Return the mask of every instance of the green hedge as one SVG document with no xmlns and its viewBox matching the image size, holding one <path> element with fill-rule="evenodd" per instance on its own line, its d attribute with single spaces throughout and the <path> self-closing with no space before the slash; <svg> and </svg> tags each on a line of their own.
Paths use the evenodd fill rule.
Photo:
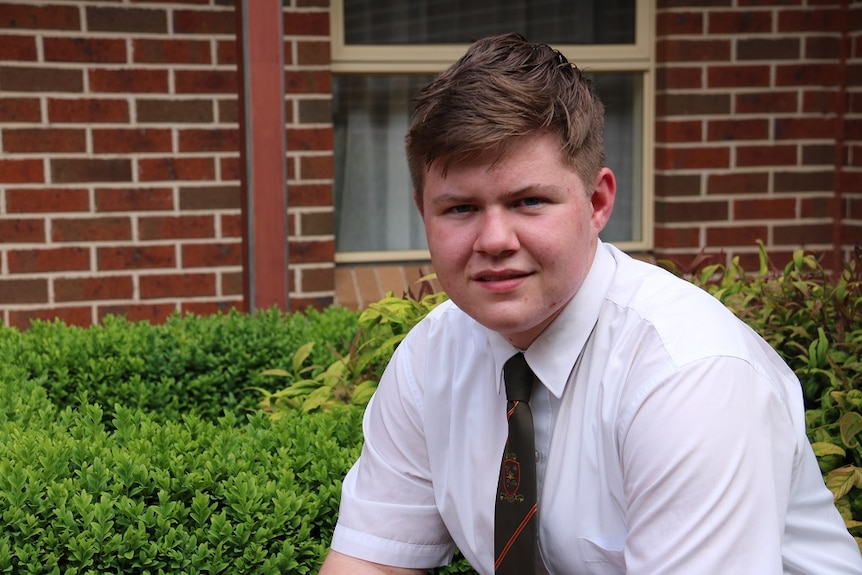
<svg viewBox="0 0 862 575">
<path fill-rule="evenodd" d="M 19 383 L 20 370 L 5 370 L 0 379 L 0 514 L 0 572 L 20 574 L 187 573 L 316 573 L 325 553 L 334 526 L 342 478 L 358 455 L 361 411 L 353 409 L 287 416 L 276 421 L 261 414 L 247 416 L 240 426 L 232 413 L 212 423 L 191 414 L 173 422 L 163 422 L 141 410 L 116 407 L 110 427 L 103 424 L 104 412 L 99 406 L 87 403 L 63 409 L 55 408 L 40 385 Z"/>
<path fill-rule="evenodd" d="M 36 321 L 30 329 L 21 331 L 6 327 L 0 329 L 0 366 L 15 365 L 24 370 L 23 378 L 42 384 L 51 400 L 61 407 L 74 404 L 83 397 L 110 410 L 115 404 L 144 409 L 163 421 L 176 420 L 186 414 L 196 414 L 212 422 L 226 411 L 237 413 L 256 408 L 260 396 L 248 390 L 248 386 L 271 387 L 277 382 L 259 375 L 262 370 L 279 366 L 301 346 L 310 341 L 327 342 L 314 348 L 312 359 L 325 365 L 346 352 L 358 329 L 356 312 L 335 306 L 320 312 L 310 309 L 305 313 L 285 314 L 274 309 L 253 314 L 230 313 L 210 316 L 173 316 L 163 325 L 126 321 L 123 317 L 107 316 L 103 324 L 86 329 L 57 322 Z"/>
</svg>

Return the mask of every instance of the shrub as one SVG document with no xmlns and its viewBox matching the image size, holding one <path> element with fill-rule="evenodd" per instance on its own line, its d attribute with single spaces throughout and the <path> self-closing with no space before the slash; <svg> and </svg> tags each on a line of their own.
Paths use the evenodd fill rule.
<svg viewBox="0 0 862 575">
<path fill-rule="evenodd" d="M 341 479 L 357 457 L 360 444 L 360 410 L 341 409 L 319 414 L 293 414 L 276 421 L 258 413 L 238 426 L 233 413 L 211 423 L 192 415 L 175 422 L 161 422 L 141 410 L 117 407 L 110 430 L 104 425 L 102 408 L 90 403 L 58 410 L 37 384 L 19 385 L 7 370 L 0 381 L 0 497 L 3 529 L 0 533 L 0 572 L 41 574 L 154 573 L 316 573 L 327 549 L 337 512 Z"/>
<path fill-rule="evenodd" d="M 303 313 L 286 314 L 274 309 L 248 314 L 233 312 L 211 316 L 175 315 L 162 325 L 128 321 L 121 317 L 107 316 L 102 324 L 85 329 L 56 322 L 36 322 L 24 333 L 8 327 L 0 327 L 0 365 L 15 365 L 23 369 L 25 378 L 42 384 L 51 400 L 61 407 L 74 404 L 84 395 L 92 402 L 107 408 L 117 404 L 145 409 L 161 420 L 176 420 L 185 414 L 196 414 L 212 422 L 226 411 L 256 410 L 257 396 L 246 389 L 250 386 L 270 387 L 272 380 L 258 375 L 262 370 L 280 365 L 307 341 L 326 341 L 329 345 L 316 347 L 311 357 L 315 362 L 327 364 L 346 351 L 358 328 L 356 312 L 334 306 L 322 312 L 310 309 Z"/>
</svg>

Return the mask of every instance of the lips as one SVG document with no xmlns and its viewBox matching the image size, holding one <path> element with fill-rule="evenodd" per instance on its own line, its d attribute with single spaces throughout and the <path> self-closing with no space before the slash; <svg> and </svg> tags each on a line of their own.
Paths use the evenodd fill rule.
<svg viewBox="0 0 862 575">
<path fill-rule="evenodd" d="M 522 278 L 528 276 L 528 272 L 505 270 L 501 271 L 486 271 L 474 275 L 473 280 L 481 282 L 495 282 L 504 281 Z"/>
</svg>

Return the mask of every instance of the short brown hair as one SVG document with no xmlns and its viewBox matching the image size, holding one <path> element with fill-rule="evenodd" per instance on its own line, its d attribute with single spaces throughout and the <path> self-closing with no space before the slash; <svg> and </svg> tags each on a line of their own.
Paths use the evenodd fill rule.
<svg viewBox="0 0 862 575">
<path fill-rule="evenodd" d="M 528 42 L 521 34 L 512 33 L 489 37 L 475 42 L 457 62 L 438 76 L 418 94 L 411 127 L 406 138 L 407 157 L 415 191 L 421 199 L 425 170 L 437 161 L 441 161 L 444 171 L 449 164 L 491 151 L 503 157 L 517 138 L 543 131 L 558 135 L 563 158 L 575 168 L 588 184 L 604 165 L 603 127 L 604 107 L 594 92 L 590 81 L 558 51 L 545 44 Z"/>
</svg>

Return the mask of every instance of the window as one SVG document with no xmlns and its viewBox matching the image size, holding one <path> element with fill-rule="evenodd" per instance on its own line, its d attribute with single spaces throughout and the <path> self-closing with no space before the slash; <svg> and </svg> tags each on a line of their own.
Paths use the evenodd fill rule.
<svg viewBox="0 0 862 575">
<path fill-rule="evenodd" d="M 550 43 L 591 76 L 606 108 L 605 140 L 607 163 L 617 175 L 618 189 L 615 211 L 602 237 L 626 250 L 651 248 L 650 176 L 651 148 L 648 143 L 652 99 L 650 9 L 649 0 L 458 0 L 334 0 L 332 9 L 335 146 L 335 193 L 337 262 L 379 262 L 428 258 L 423 227 L 415 210 L 404 148 L 412 96 L 434 76 L 461 56 L 473 40 L 495 33 L 518 31 L 531 40 Z"/>
</svg>

